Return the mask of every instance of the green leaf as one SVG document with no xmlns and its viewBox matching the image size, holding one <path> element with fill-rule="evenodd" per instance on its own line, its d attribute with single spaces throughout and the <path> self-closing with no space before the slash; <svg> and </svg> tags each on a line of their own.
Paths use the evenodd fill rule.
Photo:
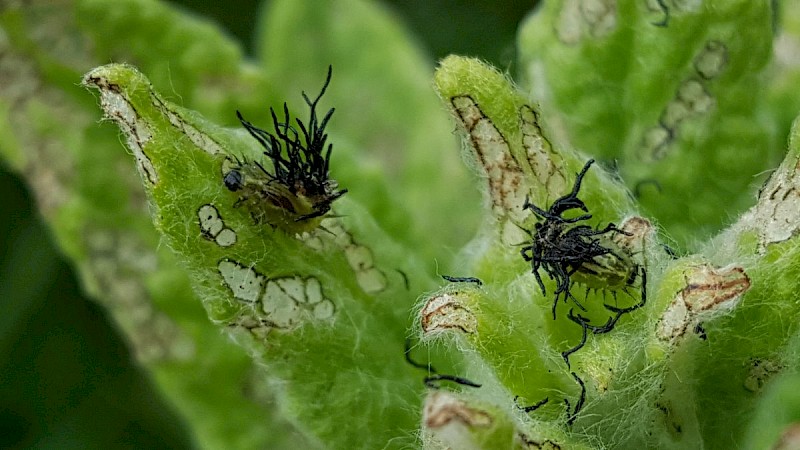
<svg viewBox="0 0 800 450">
<path fill-rule="evenodd" d="M 522 76 L 544 103 L 542 111 L 562 128 L 572 145 L 612 162 L 641 203 L 644 211 L 659 222 L 681 248 L 695 249 L 706 238 L 722 229 L 729 219 L 749 207 L 754 177 L 776 165 L 784 151 L 782 138 L 788 130 L 777 128 L 770 118 L 764 99 L 768 82 L 761 72 L 771 55 L 772 13 L 769 2 L 731 1 L 690 2 L 597 1 L 585 7 L 577 0 L 547 3 L 521 27 L 519 38 Z"/>
<path fill-rule="evenodd" d="M 223 164 L 232 157 L 251 154 L 255 141 L 238 131 L 222 129 L 192 112 L 166 102 L 151 87 L 146 78 L 130 66 L 110 65 L 91 70 L 84 78 L 84 85 L 98 89 L 104 114 L 119 125 L 132 151 L 152 204 L 154 223 L 192 276 L 195 287 L 211 319 L 233 334 L 268 370 L 269 383 L 282 385 L 281 410 L 311 436 L 337 448 L 381 445 L 405 434 L 417 421 L 418 390 L 410 389 L 420 377 L 405 361 L 401 354 L 407 312 L 415 296 L 411 290 L 430 287 L 430 281 L 411 257 L 381 231 L 362 208 L 345 197 L 333 204 L 335 216 L 323 220 L 320 228 L 302 233 L 254 221 L 252 204 L 241 205 L 239 194 L 228 190 L 223 183 Z M 331 410 L 344 417 L 361 417 L 358 421 L 345 422 L 331 421 Z M 360 391 L 380 394 L 359 395 Z"/>
</svg>

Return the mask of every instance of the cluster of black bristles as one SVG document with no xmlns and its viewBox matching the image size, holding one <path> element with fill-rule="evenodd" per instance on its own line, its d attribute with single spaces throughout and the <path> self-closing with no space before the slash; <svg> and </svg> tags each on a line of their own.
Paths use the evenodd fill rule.
<svg viewBox="0 0 800 450">
<path fill-rule="evenodd" d="M 601 230 L 597 230 L 588 225 L 574 225 L 592 218 L 585 204 L 578 196 L 583 178 L 595 160 L 589 160 L 578 175 L 571 192 L 555 201 L 548 210 L 544 210 L 526 200 L 522 208 L 529 209 L 543 221 L 535 223 L 534 232 L 529 232 L 531 243 L 523 247 L 520 253 L 526 261 L 531 263 L 533 273 L 544 296 L 546 291 L 539 273 L 540 267 L 556 282 L 555 297 L 552 310 L 553 318 L 556 319 L 556 307 L 560 299 L 566 300 L 570 297 L 580 309 L 586 310 L 571 293 L 571 275 L 584 269 L 584 265 L 594 262 L 597 257 L 609 254 L 614 255 L 611 249 L 604 246 L 594 237 L 611 233 L 628 234 L 611 223 Z M 582 210 L 585 214 L 572 218 L 564 218 L 563 213 L 574 209 Z"/>
<path fill-rule="evenodd" d="M 263 171 L 271 180 L 283 185 L 293 194 L 319 199 L 324 206 L 329 206 L 332 201 L 344 194 L 347 190 L 335 191 L 332 187 L 329 176 L 329 169 L 332 144 L 325 145 L 328 137 L 325 128 L 334 112 L 333 107 L 319 121 L 316 109 L 330 82 L 333 68 L 329 66 L 327 77 L 320 94 L 312 101 L 303 91 L 302 95 L 306 103 L 311 108 L 307 124 L 295 117 L 296 128 L 292 123 L 287 104 L 283 106 L 284 119 L 280 120 L 274 109 L 270 108 L 274 131 L 270 132 L 261 129 L 248 122 L 237 110 L 237 116 L 242 124 L 255 139 L 266 149 L 263 154 L 272 161 L 273 171 Z"/>
</svg>

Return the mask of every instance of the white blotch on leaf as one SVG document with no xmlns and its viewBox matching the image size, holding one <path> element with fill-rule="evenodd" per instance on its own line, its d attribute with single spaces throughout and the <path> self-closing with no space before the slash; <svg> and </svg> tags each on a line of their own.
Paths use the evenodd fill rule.
<svg viewBox="0 0 800 450">
<path fill-rule="evenodd" d="M 236 243 L 236 234 L 233 230 L 229 228 L 224 228 L 226 229 L 221 230 L 219 234 L 215 237 L 215 242 L 222 247 L 228 247 Z"/>
<path fill-rule="evenodd" d="M 665 128 L 672 130 L 676 130 L 680 123 L 690 117 L 703 114 L 711 110 L 714 104 L 714 100 L 706 91 L 700 81 L 694 79 L 690 79 L 683 82 L 679 87 L 675 97 L 667 106 L 662 114 L 661 123 Z"/>
<path fill-rule="evenodd" d="M 235 327 L 242 327 L 252 331 L 257 328 L 267 327 L 283 329 L 292 329 L 309 320 L 327 320 L 332 318 L 335 312 L 335 306 L 331 300 L 324 297 L 321 284 L 318 279 L 312 277 L 292 276 L 269 279 L 251 267 L 247 267 L 234 261 L 225 259 L 221 261 L 218 266 L 220 273 L 236 299 L 250 303 L 260 301 L 260 308 L 253 309 L 252 316 L 247 313 L 230 324 Z"/>
<path fill-rule="evenodd" d="M 696 57 L 694 61 L 695 68 L 699 75 L 706 79 L 711 79 L 716 77 L 723 71 L 727 61 L 727 49 L 723 43 L 715 40 L 708 41 L 705 47 Z"/>
<path fill-rule="evenodd" d="M 644 134 L 642 145 L 642 153 L 656 160 L 662 159 L 666 154 L 667 147 L 672 139 L 673 133 L 662 125 L 658 125 L 647 130 Z"/>
<path fill-rule="evenodd" d="M 237 237 L 235 231 L 226 227 L 223 220 L 215 206 L 210 204 L 207 204 L 200 207 L 197 212 L 201 234 L 208 239 L 212 240 L 222 247 L 228 247 L 236 243 Z"/>
<path fill-rule="evenodd" d="M 616 27 L 617 21 L 616 12 L 616 0 L 582 0 L 580 7 L 581 13 L 585 23 L 588 25 L 588 30 L 591 36 L 595 38 L 601 38 L 611 33 Z"/>
<path fill-rule="evenodd" d="M 351 234 L 347 232 L 341 220 L 334 218 L 325 218 L 322 223 L 321 228 L 312 232 L 303 234 L 300 238 L 305 244 L 317 251 L 325 251 L 326 243 L 330 243 L 334 247 L 342 250 L 349 266 L 354 272 L 359 287 L 367 293 L 374 294 L 382 291 L 388 286 L 388 280 L 384 273 L 376 267 L 372 251 L 367 247 L 359 244 L 354 240 Z"/>
<path fill-rule="evenodd" d="M 269 281 L 262 300 L 263 310 L 267 319 L 277 327 L 282 328 L 291 328 L 310 317 L 317 320 L 323 320 L 331 318 L 336 310 L 332 301 L 323 297 L 321 285 L 317 279 L 312 277 L 306 278 L 296 276 L 275 279 Z"/>
<path fill-rule="evenodd" d="M 251 303 L 258 300 L 266 282 L 266 278 L 251 267 L 244 266 L 232 260 L 224 259 L 218 263 L 218 269 L 225 283 L 231 290 L 235 298 L 242 301 Z"/>
<path fill-rule="evenodd" d="M 297 284 L 300 282 L 294 279 L 284 280 L 286 279 L 268 283 L 262 300 L 263 310 L 267 318 L 279 328 L 290 328 L 297 324 L 300 318 L 300 311 L 296 299 L 292 297 L 291 293 L 286 291 L 287 287 L 292 290 L 292 284 Z"/>
<path fill-rule="evenodd" d="M 213 238 L 217 236 L 221 232 L 224 227 L 224 223 L 220 216 L 216 207 L 210 204 L 207 204 L 200 207 L 197 212 L 200 224 L 200 228 L 203 235 L 207 235 Z"/>
<path fill-rule="evenodd" d="M 701 117 L 710 113 L 715 105 L 715 100 L 709 91 L 709 87 L 714 79 L 721 74 L 727 64 L 727 50 L 723 42 L 712 40 L 707 42 L 694 58 L 693 65 L 694 73 L 683 80 L 676 91 L 674 98 L 668 102 L 661 114 L 658 124 L 644 132 L 640 152 L 645 159 L 656 160 L 663 159 L 667 154 L 669 145 L 678 134 L 682 123 L 688 119 Z"/>
</svg>

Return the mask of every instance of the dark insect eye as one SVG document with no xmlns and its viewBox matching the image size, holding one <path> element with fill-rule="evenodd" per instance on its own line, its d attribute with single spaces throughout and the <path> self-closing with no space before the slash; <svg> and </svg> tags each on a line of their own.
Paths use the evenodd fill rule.
<svg viewBox="0 0 800 450">
<path fill-rule="evenodd" d="M 232 169 L 224 175 L 223 181 L 227 189 L 233 192 L 240 190 L 243 186 L 243 177 L 240 171 L 236 169 Z"/>
</svg>

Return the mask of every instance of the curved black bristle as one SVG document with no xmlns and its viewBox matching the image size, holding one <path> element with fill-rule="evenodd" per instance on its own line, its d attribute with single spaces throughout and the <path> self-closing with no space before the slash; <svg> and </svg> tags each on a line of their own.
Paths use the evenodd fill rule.
<svg viewBox="0 0 800 450">
<path fill-rule="evenodd" d="M 319 94 L 312 101 L 303 91 L 302 96 L 310 109 L 308 121 L 304 122 L 298 118 L 294 119 L 296 127 L 292 125 L 292 120 L 286 102 L 283 107 L 283 120 L 279 119 L 274 109 L 270 108 L 274 131 L 268 132 L 249 123 L 238 110 L 237 116 L 244 127 L 265 149 L 264 153 L 273 163 L 273 172 L 263 171 L 274 181 L 284 185 L 293 195 L 301 194 L 312 198 L 319 197 L 321 204 L 329 207 L 330 203 L 347 191 L 330 192 L 329 162 L 333 144 L 326 144 L 328 136 L 325 129 L 335 109 L 331 107 L 320 122 L 316 110 L 319 102 L 329 86 L 332 75 L 332 67 L 329 66 L 325 82 Z"/>
</svg>

